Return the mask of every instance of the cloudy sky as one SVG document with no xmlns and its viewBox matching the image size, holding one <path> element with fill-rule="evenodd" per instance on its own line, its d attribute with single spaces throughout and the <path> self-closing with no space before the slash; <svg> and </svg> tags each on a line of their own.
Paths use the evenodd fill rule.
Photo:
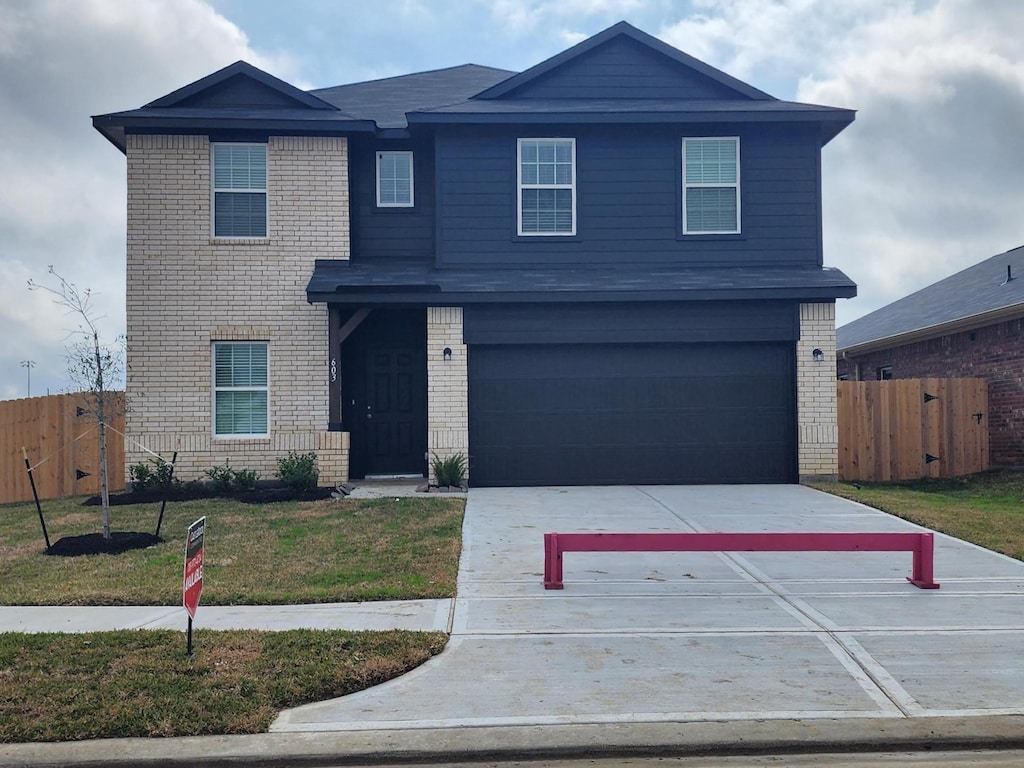
<svg viewBox="0 0 1024 768">
<path fill-rule="evenodd" d="M 0 400 L 26 396 L 27 372 L 21 361 L 33 360 L 32 394 L 63 391 L 68 387 L 64 349 L 77 324 L 43 294 L 26 290 L 27 279 L 47 283 L 47 265 L 94 294 L 102 329 L 111 338 L 124 328 L 125 158 L 91 128 L 90 116 L 139 106 L 241 58 L 303 88 L 322 87 L 467 63 L 521 70 L 622 19 L 779 98 L 857 109 L 857 121 L 824 149 L 825 260 L 859 282 L 860 297 L 838 303 L 839 325 L 985 258 L 1024 243 L 1024 54 L 1024 3 L 1017 0 L 405 0 L 30 0 L 0 0 Z"/>
</svg>

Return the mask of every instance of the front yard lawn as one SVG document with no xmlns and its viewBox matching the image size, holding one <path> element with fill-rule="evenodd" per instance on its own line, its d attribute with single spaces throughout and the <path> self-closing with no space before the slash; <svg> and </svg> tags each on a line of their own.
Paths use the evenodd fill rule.
<svg viewBox="0 0 1024 768">
<path fill-rule="evenodd" d="M 1024 472 L 997 470 L 954 479 L 906 481 L 891 483 L 872 483 L 822 482 L 808 483 L 811 487 L 860 502 L 913 522 L 1024 561 Z"/>
<path fill-rule="evenodd" d="M 0 505 L 0 605 L 180 605 L 186 529 L 198 517 L 207 516 L 202 604 L 275 604 L 453 597 L 460 549 L 464 499 L 432 497 L 250 504 L 220 498 L 168 503 L 158 546 L 117 555 L 47 556 L 33 504 Z M 194 661 L 186 658 L 184 632 L 150 630 L 65 634 L 0 634 L 0 742 L 73 740 L 116 737 L 259 733 L 265 731 L 281 709 L 352 693 L 406 673 L 443 649 L 448 636 L 438 632 L 220 631 L 198 629 Z M 82 506 L 79 498 L 43 502 L 51 540 L 99 531 L 100 509 Z M 159 509 L 158 503 L 113 507 L 114 530 L 154 532 Z"/>
<path fill-rule="evenodd" d="M 151 548 L 112 555 L 65 557 L 47 556 L 34 504 L 0 505 L 0 605 L 180 605 L 186 529 L 191 522 L 206 515 L 203 605 L 280 604 L 453 597 L 460 550 L 464 501 L 458 498 L 430 496 L 337 501 L 289 502 L 255 505 L 220 498 L 168 503 L 161 531 L 163 542 Z M 42 502 L 51 543 L 62 537 L 99 531 L 100 508 L 81 506 L 81 498 Z M 160 504 L 141 504 L 112 508 L 113 530 L 154 532 Z"/>
<path fill-rule="evenodd" d="M 264 733 L 281 709 L 348 694 L 385 681 L 412 669 L 444 649 L 446 634 L 402 631 L 360 632 L 302 630 L 275 632 L 197 630 L 195 661 L 186 658 L 184 635 L 176 632 L 139 630 L 71 635 L 49 634 L 0 634 L 0 742 L 65 741 L 99 738 Z"/>
</svg>

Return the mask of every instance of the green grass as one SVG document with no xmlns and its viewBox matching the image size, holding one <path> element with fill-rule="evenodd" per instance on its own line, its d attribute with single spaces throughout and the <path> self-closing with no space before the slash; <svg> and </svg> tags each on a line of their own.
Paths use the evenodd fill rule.
<svg viewBox="0 0 1024 768">
<path fill-rule="evenodd" d="M 464 500 L 453 497 L 423 497 L 281 503 L 251 505 L 220 498 L 168 503 L 161 531 L 163 544 L 122 554 L 68 558 L 47 556 L 34 504 L 0 505 L 0 605 L 180 605 L 185 535 L 189 523 L 206 515 L 203 605 L 280 604 L 450 597 L 454 594 L 460 548 Z M 51 539 L 99 531 L 100 509 L 81 506 L 81 498 L 42 502 Z M 113 530 L 154 532 L 159 504 L 112 507 Z"/>
<path fill-rule="evenodd" d="M 960 478 L 882 483 L 809 483 L 812 487 L 846 498 L 855 500 L 897 516 L 1024 561 L 1024 472 L 1006 471 L 992 471 Z"/>
<path fill-rule="evenodd" d="M 273 632 L 198 630 L 195 636 L 195 660 L 186 659 L 184 634 L 167 631 L 123 631 L 73 635 L 0 633 L 0 742 L 63 741 L 99 738 L 264 733 L 281 709 L 352 693 L 392 678 L 413 668 L 444 649 L 446 634 L 401 631 L 359 632 L 304 630 Z"/>
</svg>

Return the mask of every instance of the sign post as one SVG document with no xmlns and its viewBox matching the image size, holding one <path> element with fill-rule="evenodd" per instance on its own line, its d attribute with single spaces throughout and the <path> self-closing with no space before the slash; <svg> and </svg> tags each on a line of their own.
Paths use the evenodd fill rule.
<svg viewBox="0 0 1024 768">
<path fill-rule="evenodd" d="M 193 654 L 193 645 L 192 636 L 193 622 L 199 602 L 203 586 L 203 578 L 204 540 L 206 520 L 204 516 L 189 526 L 187 536 L 184 569 L 183 594 L 183 604 L 188 614 L 187 643 L 187 653 L 190 658 Z"/>
</svg>

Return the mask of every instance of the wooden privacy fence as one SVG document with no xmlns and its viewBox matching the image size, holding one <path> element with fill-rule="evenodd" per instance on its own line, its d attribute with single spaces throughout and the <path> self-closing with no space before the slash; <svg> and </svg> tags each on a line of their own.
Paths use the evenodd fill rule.
<svg viewBox="0 0 1024 768">
<path fill-rule="evenodd" d="M 34 475 L 40 498 L 54 498 L 71 495 L 95 494 L 99 492 L 99 436 L 95 418 L 80 411 L 86 404 L 86 394 L 76 393 L 0 402 L 0 504 L 32 500 L 32 494 L 21 448 L 27 448 L 30 463 L 35 466 Z M 107 432 L 110 490 L 124 490 L 123 393 L 113 393 L 115 416 L 107 422 L 114 428 Z"/>
<path fill-rule="evenodd" d="M 917 379 L 855 382 L 838 381 L 839 477 L 848 481 L 886 481 L 960 476 L 989 469 L 989 434 L 987 381 L 980 379 L 948 379 L 927 378 Z"/>
</svg>

